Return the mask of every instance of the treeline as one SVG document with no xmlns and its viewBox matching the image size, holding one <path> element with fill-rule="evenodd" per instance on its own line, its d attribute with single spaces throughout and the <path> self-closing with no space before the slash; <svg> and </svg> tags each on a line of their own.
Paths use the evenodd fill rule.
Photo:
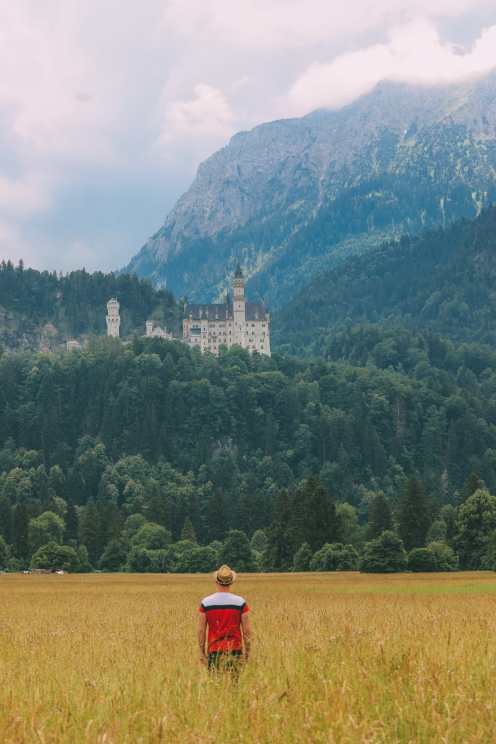
<svg viewBox="0 0 496 744">
<path fill-rule="evenodd" d="M 406 236 L 359 256 L 352 256 L 331 270 L 321 272 L 313 279 L 273 318 L 274 343 L 289 353 L 324 354 L 330 333 L 351 324 L 378 323 L 431 331 L 457 340 L 478 341 L 492 344 L 496 342 L 496 306 L 494 302 L 494 287 L 496 279 L 496 207 L 491 207 L 473 221 L 464 220 L 445 230 L 433 230 L 415 238 Z"/>
<path fill-rule="evenodd" d="M 426 493 L 422 482 L 412 478 L 407 482 L 405 492 L 393 509 L 382 492 L 369 495 L 366 523 L 360 524 L 358 511 L 348 503 L 337 504 L 316 478 L 307 479 L 291 496 L 283 490 L 277 497 L 273 521 L 267 532 L 267 543 L 259 564 L 262 570 L 329 571 L 359 570 L 366 572 L 385 573 L 405 571 L 450 571 L 458 569 L 496 570 L 496 497 L 489 492 L 477 474 L 471 473 L 458 497 L 458 503 L 441 506 Z"/>
<path fill-rule="evenodd" d="M 148 506 L 137 481 L 130 479 L 126 484 L 127 496 L 142 498 L 141 504 L 125 502 L 121 505 L 107 482 L 107 497 L 89 501 L 84 505 L 75 505 L 60 495 L 66 486 L 59 466 L 53 466 L 48 474 L 40 466 L 27 476 L 46 499 L 35 508 L 33 502 L 18 501 L 11 505 L 17 472 L 4 481 L 0 503 L 0 570 L 59 569 L 81 572 L 92 570 L 146 572 L 209 572 L 221 563 L 228 563 L 240 571 L 343 571 L 360 569 L 365 572 L 451 571 L 459 568 L 496 570 L 496 500 L 476 474 L 471 474 L 462 491 L 457 505 L 440 505 L 426 495 L 422 482 L 412 479 L 407 482 L 405 493 L 394 511 L 382 492 L 368 495 L 366 522 L 360 523 L 359 511 L 349 503 L 337 503 L 316 477 L 307 478 L 289 491 L 284 489 L 276 493 L 270 525 L 256 529 L 251 536 L 241 529 L 218 530 L 208 535 L 202 523 L 205 544 L 201 545 L 192 519 L 187 515 L 176 539 L 165 523 L 173 525 L 170 498 L 158 498 L 157 483 L 147 485 L 156 491 Z"/>
<path fill-rule="evenodd" d="M 67 337 L 79 337 L 87 334 L 100 335 L 106 333 L 106 302 L 112 297 L 117 297 L 121 304 L 121 335 L 143 334 L 145 321 L 150 317 L 175 327 L 180 318 L 180 311 L 172 294 L 165 290 L 155 290 L 150 283 L 130 275 L 105 274 L 101 272 L 89 273 L 84 270 L 74 271 L 65 275 L 25 268 L 21 260 L 17 267 L 10 262 L 1 261 L 0 266 L 0 344 L 12 348 L 32 345 L 43 336 L 48 340 L 60 341 Z"/>
<path fill-rule="evenodd" d="M 490 493 L 496 491 L 496 354 L 485 346 L 455 344 L 433 336 L 360 327 L 335 338 L 336 361 L 257 356 L 235 348 L 214 358 L 175 342 L 138 338 L 127 346 L 111 339 L 97 339 L 84 351 L 58 354 L 4 353 L 0 358 L 0 527 L 12 565 L 30 565 L 39 550 L 52 543 L 81 552 L 80 564 L 97 568 L 116 564 L 142 570 L 160 564 L 174 570 L 191 570 L 211 553 L 180 553 L 185 546 L 219 551 L 232 530 L 243 530 L 249 545 L 257 533 L 256 567 L 289 568 L 300 550 L 316 565 L 325 565 L 314 555 L 326 545 L 351 545 L 359 554 L 367 540 L 371 506 L 380 495 L 392 512 L 391 526 L 401 537 L 401 505 L 409 483 L 421 481 L 425 500 L 425 533 L 417 546 L 403 540 L 407 551 L 436 541 L 428 530 L 449 509 L 458 508 L 469 472 L 476 471 Z M 464 564 L 458 544 L 447 542 Z M 276 548 L 280 525 L 287 529 Z M 145 553 L 141 551 L 168 550 L 167 555 Z M 261 547 L 260 530 L 268 542 Z"/>
</svg>

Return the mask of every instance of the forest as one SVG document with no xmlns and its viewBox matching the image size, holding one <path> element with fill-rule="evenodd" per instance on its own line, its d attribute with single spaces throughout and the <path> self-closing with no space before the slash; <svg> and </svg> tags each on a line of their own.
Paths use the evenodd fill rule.
<svg viewBox="0 0 496 744">
<path fill-rule="evenodd" d="M 181 308 L 171 293 L 166 290 L 155 290 L 149 282 L 131 275 L 107 274 L 100 272 L 74 271 L 65 275 L 25 268 L 22 261 L 16 266 L 3 260 L 0 264 L 0 345 L 9 348 L 34 348 L 45 345 L 52 349 L 57 348 L 68 338 L 106 334 L 106 303 L 112 297 L 117 297 L 121 304 L 121 334 L 127 336 L 134 333 L 143 334 L 146 319 L 152 318 L 174 330 L 180 326 Z"/>
<path fill-rule="evenodd" d="M 9 569 L 64 566 L 70 570 L 207 571 L 222 559 L 243 570 L 340 569 L 391 570 L 492 566 L 496 525 L 496 394 L 496 353 L 485 345 L 456 343 L 428 333 L 357 325 L 336 335 L 330 360 L 252 355 L 240 348 L 224 349 L 218 358 L 192 350 L 181 343 L 135 337 L 127 346 L 114 339 L 96 338 L 84 350 L 58 353 L 4 352 L 0 360 L 0 564 Z"/>
<path fill-rule="evenodd" d="M 495 261 L 496 211 L 493 207 L 472 222 L 383 245 L 324 273 L 272 320 L 273 357 L 252 355 L 240 348 L 222 349 L 218 358 L 176 342 L 142 338 L 144 321 L 149 317 L 179 330 L 184 302 L 132 276 L 73 272 L 66 276 L 0 264 L 1 327 L 0 368 L 0 569 L 67 567 L 71 570 L 203 571 L 224 560 L 243 570 L 451 570 L 455 568 L 492 568 L 496 563 L 496 438 Z M 82 350 L 67 352 L 59 342 L 51 352 L 31 336 L 45 324 L 55 327 L 56 339 L 73 336 L 87 339 Z M 104 337 L 105 303 L 113 295 L 121 301 L 125 342 Z"/>
<path fill-rule="evenodd" d="M 273 341 L 282 352 L 325 356 L 335 331 L 355 324 L 372 323 L 428 331 L 460 341 L 477 341 L 494 345 L 496 341 L 496 240 L 496 206 L 483 211 L 474 221 L 463 220 L 446 229 L 433 230 L 416 237 L 405 236 L 400 239 L 369 250 L 361 256 L 350 256 L 329 271 L 322 271 L 273 317 L 274 336 Z"/>
</svg>

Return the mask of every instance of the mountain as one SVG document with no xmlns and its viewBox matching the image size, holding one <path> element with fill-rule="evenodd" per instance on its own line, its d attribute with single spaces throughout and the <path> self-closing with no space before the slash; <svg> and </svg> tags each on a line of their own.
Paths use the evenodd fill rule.
<svg viewBox="0 0 496 744">
<path fill-rule="evenodd" d="M 155 290 L 150 283 L 133 276 L 74 271 L 64 276 L 25 268 L 21 262 L 16 268 L 11 262 L 3 261 L 0 265 L 0 346 L 9 349 L 55 349 L 63 345 L 67 339 L 106 334 L 106 302 L 112 297 L 117 297 L 121 304 L 121 335 L 143 334 L 146 320 L 151 318 L 166 324 L 172 329 L 177 329 L 180 312 L 171 293 L 165 290 Z"/>
<path fill-rule="evenodd" d="M 381 324 L 390 328 L 396 326 L 441 334 L 458 341 L 476 341 L 496 345 L 496 207 L 485 209 L 474 221 L 463 220 L 446 229 L 432 230 L 420 236 L 387 243 L 380 248 L 358 257 L 351 257 L 338 267 L 322 272 L 300 291 L 273 319 L 273 347 L 296 353 L 308 352 L 333 356 L 333 349 L 336 345 L 336 331 L 354 324 Z"/>
<path fill-rule="evenodd" d="M 207 301 L 217 296 L 226 285 L 239 260 L 250 280 L 252 296 L 265 298 L 274 308 L 286 302 L 310 277 L 351 253 L 360 253 L 380 244 L 385 239 L 405 233 L 414 234 L 429 226 L 444 226 L 461 217 L 473 218 L 496 199 L 496 72 L 487 76 L 448 86 L 416 86 L 395 82 L 382 82 L 371 92 L 340 110 L 320 110 L 304 117 L 268 123 L 234 136 L 228 145 L 201 164 L 192 186 L 179 200 L 162 227 L 145 245 L 126 269 L 193 300 Z"/>
</svg>

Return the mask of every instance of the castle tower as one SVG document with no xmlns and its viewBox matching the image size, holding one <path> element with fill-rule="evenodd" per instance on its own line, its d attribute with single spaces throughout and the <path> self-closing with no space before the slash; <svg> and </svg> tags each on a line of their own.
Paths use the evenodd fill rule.
<svg viewBox="0 0 496 744">
<path fill-rule="evenodd" d="M 111 337 L 118 338 L 120 334 L 120 313 L 119 315 L 120 306 L 118 300 L 112 297 L 107 304 L 107 314 L 106 318 L 107 328 L 107 336 Z"/>
<path fill-rule="evenodd" d="M 148 338 L 149 337 L 153 336 L 153 321 L 151 320 L 147 320 L 145 324 L 145 334 Z"/>
<path fill-rule="evenodd" d="M 238 265 L 234 276 L 233 285 L 233 305 L 234 327 L 234 342 L 244 346 L 246 315 L 245 288 L 245 280 L 240 266 Z"/>
</svg>

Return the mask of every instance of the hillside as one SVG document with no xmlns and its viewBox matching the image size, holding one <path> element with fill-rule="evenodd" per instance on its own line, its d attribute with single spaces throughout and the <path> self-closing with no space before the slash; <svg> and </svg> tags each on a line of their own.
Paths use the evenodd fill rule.
<svg viewBox="0 0 496 744">
<path fill-rule="evenodd" d="M 475 469 L 493 491 L 496 486 L 496 352 L 478 345 L 459 346 L 438 338 L 405 332 L 380 338 L 375 330 L 362 329 L 341 342 L 342 361 L 300 360 L 283 356 L 257 357 L 235 348 L 217 358 L 196 353 L 181 343 L 137 338 L 126 346 L 104 337 L 77 354 L 0 353 L 0 533 L 14 548 L 14 555 L 24 561 L 53 534 L 59 542 L 65 525 L 65 538 L 71 545 L 84 545 L 92 565 L 98 566 L 105 551 L 105 565 L 117 567 L 127 558 L 119 539 L 129 541 L 129 531 L 144 528 L 143 544 L 152 550 L 193 531 L 201 544 L 224 539 L 229 528 L 243 529 L 250 536 L 281 518 L 286 531 L 290 512 L 282 514 L 285 488 L 294 498 L 295 526 L 307 528 L 311 545 L 319 517 L 312 508 L 313 493 L 304 513 L 299 499 L 301 479 L 318 476 L 336 502 L 345 502 L 349 537 L 365 521 L 371 499 L 381 490 L 396 511 L 411 477 L 422 477 L 429 499 L 429 520 L 434 519 L 444 505 L 454 504 L 470 471 Z M 139 551 L 131 556 L 133 570 L 170 570 L 147 560 L 152 557 Z M 184 570 L 200 570 L 197 563 L 186 566 L 175 557 L 173 562 Z M 29 520 L 39 518 L 35 532 L 27 531 Z M 288 543 L 290 561 L 300 542 Z M 396 354 L 385 355 L 386 341 Z"/>
<path fill-rule="evenodd" d="M 432 231 L 416 238 L 403 238 L 396 242 L 388 243 L 364 256 L 351 258 L 332 270 L 323 272 L 306 286 L 273 320 L 273 342 L 275 346 L 296 352 L 326 353 L 337 328 L 356 323 L 377 323 L 429 330 L 458 340 L 479 341 L 493 345 L 496 341 L 496 207 L 485 210 L 475 221 L 462 221 L 445 230 Z"/>
<path fill-rule="evenodd" d="M 189 191 L 183 195 L 160 229 L 131 262 L 127 269 L 170 289 L 177 295 L 205 301 L 216 296 L 229 278 L 225 276 L 240 260 L 255 295 L 264 297 L 273 308 L 282 305 L 315 274 L 344 255 L 360 253 L 380 244 L 385 239 L 406 233 L 413 234 L 431 226 L 444 226 L 461 217 L 475 218 L 483 207 L 496 200 L 496 72 L 486 77 L 450 86 L 421 87 L 391 82 L 381 83 L 369 94 L 338 111 L 319 111 L 302 118 L 271 122 L 234 136 L 229 144 L 202 164 Z"/>
<path fill-rule="evenodd" d="M 9 261 L 0 263 L 0 346 L 10 349 L 21 348 L 57 348 L 69 338 L 80 339 L 85 336 L 106 334 L 106 302 L 112 297 L 117 297 L 121 304 L 121 335 L 143 334 L 145 321 L 149 318 L 153 318 L 172 327 L 178 322 L 179 310 L 171 293 L 164 290 L 156 291 L 150 283 L 133 276 L 106 274 L 99 272 L 90 274 L 83 270 L 64 275 L 27 269 L 21 264 L 15 268 Z"/>
</svg>

